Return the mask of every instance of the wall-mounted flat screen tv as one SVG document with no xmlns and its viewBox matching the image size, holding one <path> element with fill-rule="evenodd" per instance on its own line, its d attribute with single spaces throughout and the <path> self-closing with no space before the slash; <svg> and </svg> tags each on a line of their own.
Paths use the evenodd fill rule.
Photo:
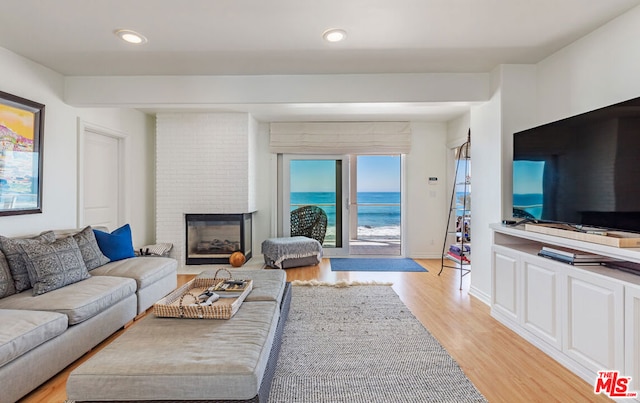
<svg viewBox="0 0 640 403">
<path fill-rule="evenodd" d="M 631 100 L 516 133 L 513 139 L 513 217 L 540 221 L 636 232 L 640 232 L 640 97 Z"/>
</svg>

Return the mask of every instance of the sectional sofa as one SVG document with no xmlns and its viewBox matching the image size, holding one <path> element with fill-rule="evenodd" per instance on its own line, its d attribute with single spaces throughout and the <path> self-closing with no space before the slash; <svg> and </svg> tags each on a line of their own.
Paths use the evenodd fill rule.
<svg viewBox="0 0 640 403">
<path fill-rule="evenodd" d="M 152 306 L 155 302 L 177 287 L 177 261 L 171 258 L 153 256 L 127 257 L 112 261 L 100 251 L 91 226 L 82 230 L 60 231 L 49 231 L 32 238 L 10 238 L 0 236 L 0 386 L 0 403 L 15 402 L 53 376 Z"/>
</svg>

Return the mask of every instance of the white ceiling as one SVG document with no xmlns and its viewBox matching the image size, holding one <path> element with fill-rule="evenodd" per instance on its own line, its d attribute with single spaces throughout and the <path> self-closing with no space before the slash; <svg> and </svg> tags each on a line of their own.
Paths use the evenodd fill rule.
<svg viewBox="0 0 640 403">
<path fill-rule="evenodd" d="M 239 75 L 373 73 L 486 72 L 503 63 L 536 63 L 640 3 L 640 0 L 240 0 L 54 0 L 2 0 L 0 18 L 0 46 L 68 76 L 125 75 Z M 139 46 L 123 43 L 112 32 L 121 28 L 133 29 L 145 35 L 149 42 Z M 347 30 L 347 38 L 343 43 L 332 44 L 324 42 L 321 36 L 326 29 L 335 27 Z M 425 113 L 423 107 L 412 105 L 416 113 Z M 323 107 L 332 114 L 330 105 Z"/>
</svg>

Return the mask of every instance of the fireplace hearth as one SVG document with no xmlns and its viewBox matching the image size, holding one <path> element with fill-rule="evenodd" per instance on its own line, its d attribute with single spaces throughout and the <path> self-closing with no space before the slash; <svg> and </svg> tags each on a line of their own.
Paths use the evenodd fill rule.
<svg viewBox="0 0 640 403">
<path fill-rule="evenodd" d="M 239 251 L 243 253 L 248 261 L 252 255 L 252 213 L 244 213 L 240 214 L 185 214 L 186 226 L 186 265 L 211 264 L 227 264 L 232 253 Z"/>
</svg>

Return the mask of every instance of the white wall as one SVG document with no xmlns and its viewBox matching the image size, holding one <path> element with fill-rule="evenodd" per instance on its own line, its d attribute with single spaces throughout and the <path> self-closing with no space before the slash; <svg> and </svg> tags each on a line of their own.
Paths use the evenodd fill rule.
<svg viewBox="0 0 640 403">
<path fill-rule="evenodd" d="M 443 213 L 447 208 L 446 204 L 449 191 L 446 181 L 446 139 L 447 125 L 442 123 L 412 122 L 412 151 L 405 158 L 405 197 L 407 218 L 404 222 L 405 252 L 408 256 L 419 258 L 440 258 L 446 218 Z M 257 211 L 254 217 L 254 253 L 259 253 L 261 243 L 266 239 L 277 235 L 277 157 L 269 152 L 269 123 L 259 123 L 257 142 L 257 151 L 255 161 L 257 172 L 256 177 Z M 431 175 L 439 178 L 438 185 L 428 185 L 428 179 Z"/>
<path fill-rule="evenodd" d="M 446 172 L 447 138 L 447 125 L 443 123 L 411 122 L 412 140 L 411 152 L 405 156 L 405 184 L 406 216 L 402 220 L 406 226 L 404 239 L 405 255 L 414 258 L 437 258 L 441 257 L 444 235 L 446 227 L 447 199 L 450 189 L 447 184 Z M 437 184 L 431 186 L 428 182 L 428 177 L 438 177 Z"/>
<path fill-rule="evenodd" d="M 38 232 L 50 228 L 74 227 L 76 220 L 76 166 L 75 162 L 76 148 L 76 117 L 74 109 L 65 104 L 61 100 L 64 79 L 57 73 L 31 62 L 0 47 L 0 88 L 4 91 L 45 105 L 43 148 L 44 167 L 43 178 L 43 214 L 0 217 L 0 233 L 4 235 L 14 235 Z"/>
<path fill-rule="evenodd" d="M 491 288 L 491 234 L 489 230 L 489 223 L 498 222 L 501 218 L 501 204 L 502 184 L 500 171 L 502 158 L 501 151 L 501 94 L 499 86 L 499 68 L 494 73 L 494 91 L 490 101 L 472 108 L 470 117 L 472 137 L 471 145 L 472 167 L 472 255 L 471 292 L 486 303 L 490 302 Z"/>
<path fill-rule="evenodd" d="M 265 240 L 276 236 L 277 234 L 277 163 L 277 157 L 269 152 L 269 123 L 258 123 L 258 132 L 256 144 L 255 164 L 256 174 L 256 212 L 254 215 L 254 230 L 253 234 L 254 256 L 260 254 L 261 243 Z"/>
<path fill-rule="evenodd" d="M 91 76 L 66 77 L 65 82 L 65 98 L 68 103 L 79 107 L 125 105 L 131 107 L 154 107 L 176 109 L 181 107 L 205 109 L 207 105 L 280 104 L 338 103 L 395 102 L 484 102 L 487 98 L 489 73 L 425 73 L 421 74 L 327 74 L 323 75 L 209 76 Z M 302 112 L 290 107 L 284 119 Z"/>
<path fill-rule="evenodd" d="M 494 94 L 490 102 L 472 109 L 472 184 L 474 192 L 472 197 L 473 231 L 472 241 L 473 247 L 472 258 L 471 293 L 488 304 L 491 292 L 491 249 L 492 235 L 488 225 L 511 217 L 512 204 L 511 195 L 512 133 L 521 130 L 536 120 L 536 65 L 503 65 L 494 70 Z"/>
<path fill-rule="evenodd" d="M 473 172 L 473 216 L 474 246 L 472 271 L 472 292 L 486 302 L 491 291 L 490 258 L 491 232 L 487 226 L 509 216 L 511 208 L 510 200 L 511 190 L 511 158 L 512 136 L 514 132 L 640 96 L 640 81 L 637 76 L 640 69 L 640 49 L 631 38 L 640 38 L 640 6 L 632 10 L 554 54 L 534 66 L 500 66 L 494 73 L 494 81 L 491 100 L 483 105 L 472 108 L 471 117 Z"/>
<path fill-rule="evenodd" d="M 147 218 L 153 209 L 153 200 L 150 196 L 152 186 L 149 182 L 151 166 L 149 160 L 153 150 L 153 124 L 144 113 L 126 109 L 80 109 L 69 106 L 63 100 L 64 80 L 62 76 L 44 67 L 0 47 L 0 90 L 41 103 L 45 104 L 43 195 L 43 214 L 0 217 L 0 234 L 9 236 L 36 233 L 49 229 L 72 228 L 77 226 L 77 162 L 78 116 L 90 122 L 128 134 L 131 138 L 131 146 L 128 176 L 138 179 L 144 184 L 139 188 L 131 190 L 129 200 L 134 236 L 134 244 L 142 245 L 153 241 L 153 225 Z"/>
<path fill-rule="evenodd" d="M 153 179 L 155 170 L 155 118 L 132 109 L 98 108 L 79 108 L 75 110 L 83 122 L 107 128 L 126 135 L 128 145 L 126 167 L 126 187 L 125 191 L 126 217 L 131 226 L 134 246 L 139 247 L 150 244 L 155 243 L 155 183 Z"/>
<path fill-rule="evenodd" d="M 256 192 L 248 186 L 256 183 L 255 160 L 254 152 L 257 144 L 257 124 L 251 116 L 245 113 L 186 113 L 175 112 L 157 114 L 156 153 L 156 235 L 159 242 L 171 242 L 174 246 L 171 255 L 178 259 L 180 267 L 186 263 L 185 238 L 186 230 L 185 221 L 185 214 L 233 214 L 254 212 L 256 204 Z"/>
<path fill-rule="evenodd" d="M 460 146 L 467 140 L 468 132 L 470 128 L 470 115 L 471 114 L 467 113 L 457 118 L 447 122 L 447 147 L 450 149 Z"/>
<path fill-rule="evenodd" d="M 536 125 L 553 121 L 640 96 L 640 46 L 636 43 L 640 35 L 640 5 L 571 45 L 561 50 L 538 64 L 538 121 Z"/>
</svg>

